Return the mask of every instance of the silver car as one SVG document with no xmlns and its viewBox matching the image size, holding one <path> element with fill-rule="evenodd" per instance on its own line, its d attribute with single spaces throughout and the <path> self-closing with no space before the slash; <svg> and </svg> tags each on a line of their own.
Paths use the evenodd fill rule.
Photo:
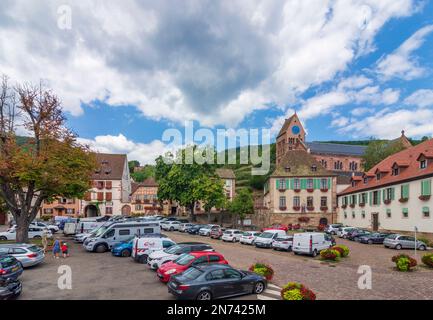
<svg viewBox="0 0 433 320">
<path fill-rule="evenodd" d="M 277 237 L 272 243 L 272 248 L 275 250 L 281 250 L 288 251 L 292 251 L 293 243 L 293 236 L 279 236 L 281 237 Z"/>
<path fill-rule="evenodd" d="M 27 267 L 34 266 L 43 262 L 45 257 L 42 249 L 34 245 L 30 244 L 0 244 L 0 254 L 7 254 L 12 256 L 16 258 L 21 264 L 23 268 Z"/>
<path fill-rule="evenodd" d="M 415 249 L 415 238 L 410 236 L 395 234 L 391 234 L 385 238 L 383 243 L 385 247 L 399 250 L 402 249 Z M 416 242 L 417 249 L 422 251 L 427 249 L 427 245 L 423 242 L 418 240 Z"/>
</svg>

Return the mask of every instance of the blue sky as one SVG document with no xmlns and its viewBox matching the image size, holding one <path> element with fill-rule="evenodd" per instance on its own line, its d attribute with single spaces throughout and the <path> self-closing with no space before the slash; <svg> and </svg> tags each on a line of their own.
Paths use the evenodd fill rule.
<svg viewBox="0 0 433 320">
<path fill-rule="evenodd" d="M 186 1 L 174 7 L 168 0 L 155 3 L 130 0 L 119 3 L 115 1 L 90 1 L 86 3 L 42 0 L 29 4 L 24 1 L 5 1 L 0 16 L 0 36 L 8 40 L 0 45 L 0 71 L 16 81 L 43 81 L 61 97 L 70 127 L 97 151 L 124 153 L 143 162 L 150 162 L 168 147 L 160 138 L 167 128 L 183 129 L 184 121 L 193 120 L 196 128 L 269 128 L 274 136 L 284 121 L 296 110 L 308 132 L 307 140 L 339 140 L 362 139 L 371 137 L 394 138 L 404 129 L 409 137 L 433 136 L 433 3 L 429 1 L 396 0 L 370 1 L 235 1 Z M 65 16 L 72 22 L 63 29 L 59 23 Z"/>
</svg>

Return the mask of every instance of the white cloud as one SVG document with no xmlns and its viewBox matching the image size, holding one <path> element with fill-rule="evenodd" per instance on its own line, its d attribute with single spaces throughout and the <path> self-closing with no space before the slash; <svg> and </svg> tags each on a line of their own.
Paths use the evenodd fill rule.
<svg viewBox="0 0 433 320">
<path fill-rule="evenodd" d="M 349 118 L 342 116 L 341 116 L 332 120 L 331 125 L 331 127 L 343 127 L 349 124 L 350 122 Z"/>
<path fill-rule="evenodd" d="M 357 117 L 373 112 L 371 111 L 375 111 L 371 108 L 365 107 L 359 107 L 351 110 L 351 114 L 356 117 Z"/>
<path fill-rule="evenodd" d="M 66 110 L 77 116 L 83 112 L 80 104 L 100 100 L 115 106 L 135 105 L 144 116 L 155 120 L 164 119 L 181 123 L 185 120 L 196 120 L 206 125 L 221 124 L 234 127 L 255 110 L 268 108 L 267 102 L 274 102 L 280 106 L 294 103 L 299 95 L 312 86 L 331 80 L 357 57 L 372 50 L 375 35 L 389 19 L 410 15 L 416 9 L 412 0 L 318 1 L 313 0 L 277 2 L 265 1 L 186 1 L 174 7 L 170 2 L 152 2 L 100 0 L 88 1 L 55 0 L 51 1 L 3 1 L 0 16 L 0 38 L 9 40 L 0 42 L 0 71 L 8 74 L 16 81 L 38 81 L 43 77 L 62 99 Z M 72 10 L 72 30 L 57 29 L 57 7 L 68 3 Z M 328 97 L 328 104 L 332 103 L 332 97 Z"/>
<path fill-rule="evenodd" d="M 373 80 L 362 75 L 360 76 L 355 76 L 343 79 L 343 80 L 339 82 L 338 87 L 340 89 L 357 89 L 362 88 L 368 85 L 372 84 Z"/>
<path fill-rule="evenodd" d="M 426 107 L 433 106 L 433 90 L 427 89 L 419 89 L 413 93 L 408 97 L 404 100 L 404 103 L 408 105 L 415 105 L 421 107 Z"/>
<path fill-rule="evenodd" d="M 433 25 L 427 25 L 417 31 L 410 37 L 398 48 L 392 53 L 381 58 L 377 63 L 377 71 L 385 80 L 394 77 L 410 80 L 421 77 L 425 74 L 425 69 L 421 67 L 412 53 L 422 46 L 425 40 L 425 37 L 429 35 L 433 30 Z"/>
</svg>

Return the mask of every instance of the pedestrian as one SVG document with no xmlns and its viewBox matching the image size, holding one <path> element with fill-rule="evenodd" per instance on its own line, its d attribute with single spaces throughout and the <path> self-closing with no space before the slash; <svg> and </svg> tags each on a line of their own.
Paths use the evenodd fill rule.
<svg viewBox="0 0 433 320">
<path fill-rule="evenodd" d="M 44 255 L 46 253 L 48 242 L 48 232 L 50 232 L 46 229 L 44 229 L 42 235 L 42 242 Z"/>
<path fill-rule="evenodd" d="M 54 242 L 53 247 L 53 256 L 58 259 L 60 254 L 61 249 L 60 246 L 60 242 L 57 238 Z"/>
<path fill-rule="evenodd" d="M 62 255 L 63 253 L 63 258 L 65 258 L 69 256 L 68 251 L 68 247 L 66 242 L 64 242 L 61 247 Z"/>
</svg>

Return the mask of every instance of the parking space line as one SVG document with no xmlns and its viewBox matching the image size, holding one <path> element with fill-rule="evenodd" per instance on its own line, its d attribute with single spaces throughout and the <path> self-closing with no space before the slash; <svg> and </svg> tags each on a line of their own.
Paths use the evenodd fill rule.
<svg viewBox="0 0 433 320">
<path fill-rule="evenodd" d="M 271 283 L 268 283 L 268 287 L 277 289 L 281 289 L 281 288 Z"/>
<path fill-rule="evenodd" d="M 263 292 L 266 293 L 271 294 L 279 296 L 280 294 L 280 292 L 278 291 L 267 289 Z"/>
<path fill-rule="evenodd" d="M 278 299 L 266 296 L 261 295 L 257 295 L 257 299 L 260 300 L 278 300 Z"/>
</svg>

